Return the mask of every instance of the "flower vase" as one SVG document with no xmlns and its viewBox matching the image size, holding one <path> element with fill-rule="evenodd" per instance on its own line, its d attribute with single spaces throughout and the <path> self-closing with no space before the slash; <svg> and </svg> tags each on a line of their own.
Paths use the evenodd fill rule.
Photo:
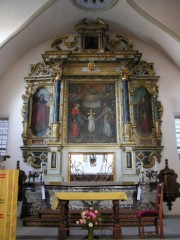
<svg viewBox="0 0 180 240">
<path fill-rule="evenodd" d="M 88 240 L 93 240 L 94 238 L 94 233 L 93 228 L 88 228 Z"/>
</svg>

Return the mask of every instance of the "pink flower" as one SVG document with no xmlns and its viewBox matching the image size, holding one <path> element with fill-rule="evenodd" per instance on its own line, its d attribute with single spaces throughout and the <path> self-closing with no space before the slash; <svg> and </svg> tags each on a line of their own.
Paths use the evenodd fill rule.
<svg viewBox="0 0 180 240">
<path fill-rule="evenodd" d="M 93 213 L 91 213 L 91 217 L 94 218 L 96 218 L 96 215 Z"/>
<path fill-rule="evenodd" d="M 94 207 L 89 207 L 89 208 L 85 210 L 82 212 L 81 213 L 81 219 L 78 221 L 76 221 L 77 226 L 79 224 L 83 225 L 87 227 L 92 227 L 92 228 L 98 225 L 101 221 L 100 215 L 99 211 L 93 208 Z"/>
</svg>

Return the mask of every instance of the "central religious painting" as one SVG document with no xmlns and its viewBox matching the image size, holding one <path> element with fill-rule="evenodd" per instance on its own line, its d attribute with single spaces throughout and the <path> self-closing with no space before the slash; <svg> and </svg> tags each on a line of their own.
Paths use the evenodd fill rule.
<svg viewBox="0 0 180 240">
<path fill-rule="evenodd" d="M 85 83 L 69 83 L 68 86 L 68 134 L 68 142 L 71 143 L 116 143 L 117 139 L 116 135 L 116 114 L 115 83 L 106 83 L 89 82 Z"/>
</svg>

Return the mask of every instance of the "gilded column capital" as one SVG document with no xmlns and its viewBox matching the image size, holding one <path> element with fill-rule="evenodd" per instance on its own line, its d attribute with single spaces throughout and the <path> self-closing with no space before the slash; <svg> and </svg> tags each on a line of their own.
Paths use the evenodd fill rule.
<svg viewBox="0 0 180 240">
<path fill-rule="evenodd" d="M 52 69 L 52 73 L 55 77 L 55 80 L 61 80 L 63 71 L 63 67 L 62 64 L 59 64 L 55 65 Z"/>
<path fill-rule="evenodd" d="M 152 89 L 151 94 L 154 96 L 152 97 L 157 97 L 158 93 L 158 87 L 157 86 L 153 86 Z"/>
<path fill-rule="evenodd" d="M 124 66 L 121 66 L 120 74 L 122 78 L 122 80 L 128 80 L 129 76 L 133 73 L 131 71 L 127 66 L 123 65 Z"/>
</svg>

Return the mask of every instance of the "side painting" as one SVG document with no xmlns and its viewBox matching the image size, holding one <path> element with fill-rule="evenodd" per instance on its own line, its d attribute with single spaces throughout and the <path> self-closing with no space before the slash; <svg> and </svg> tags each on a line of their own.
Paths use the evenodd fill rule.
<svg viewBox="0 0 180 240">
<path fill-rule="evenodd" d="M 151 96 L 147 90 L 148 89 L 146 89 L 142 87 L 136 90 L 134 96 L 134 117 L 136 125 L 137 133 L 141 136 L 148 136 L 151 134 L 153 125 L 152 110 L 151 100 Z"/>
<path fill-rule="evenodd" d="M 68 88 L 68 137 L 68 142 L 71 143 L 116 143 L 116 120 L 115 88 L 115 83 L 91 83 L 69 83 Z"/>
<path fill-rule="evenodd" d="M 39 137 L 43 136 L 46 132 L 48 127 L 49 121 L 49 115 L 50 111 L 49 102 L 49 93 L 47 89 L 43 88 L 42 88 L 38 90 L 33 97 L 32 112 L 31 126 L 32 132 L 34 135 Z"/>
</svg>

